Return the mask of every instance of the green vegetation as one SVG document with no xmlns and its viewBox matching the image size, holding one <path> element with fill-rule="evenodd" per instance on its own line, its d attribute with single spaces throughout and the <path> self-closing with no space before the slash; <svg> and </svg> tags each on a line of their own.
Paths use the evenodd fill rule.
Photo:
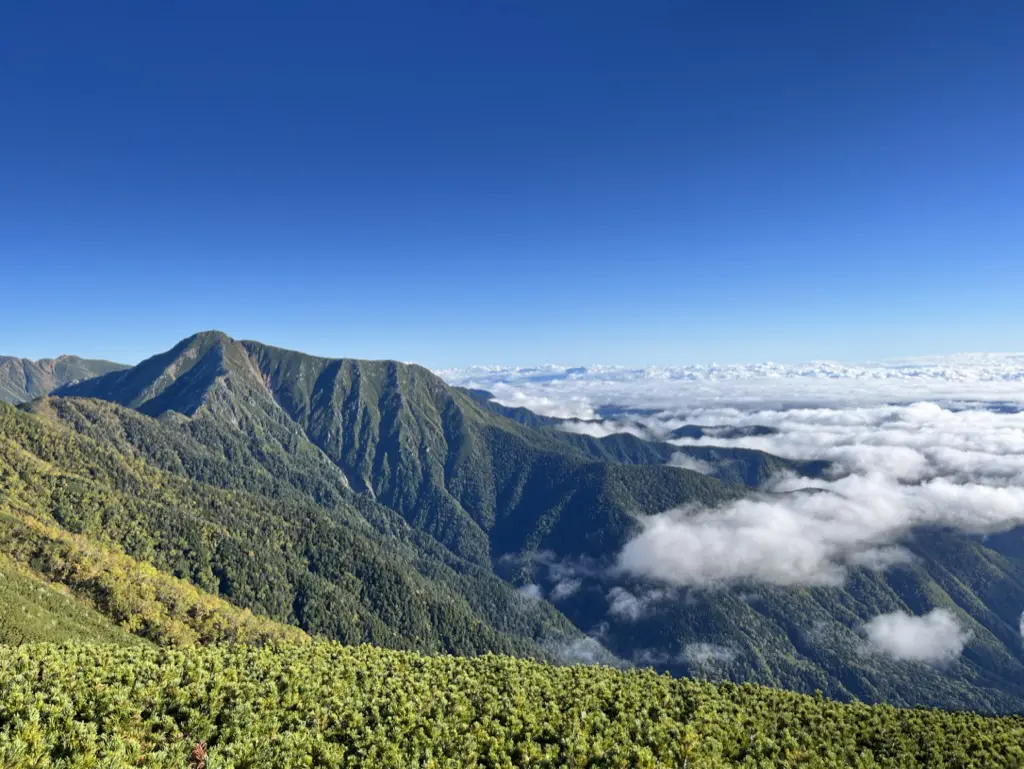
<svg viewBox="0 0 1024 769">
<path fill-rule="evenodd" d="M 305 467 L 285 472 L 306 482 L 316 461 L 330 460 L 345 485 L 393 511 L 462 558 L 487 567 L 501 555 L 547 549 L 566 554 L 600 556 L 621 545 L 638 529 L 637 515 L 687 503 L 712 504 L 736 497 L 740 491 L 699 473 L 661 465 L 628 467 L 572 446 L 561 433 L 524 426 L 482 407 L 467 391 L 451 387 L 422 367 L 386 361 L 328 360 L 250 342 L 237 342 L 215 331 L 197 335 L 127 371 L 117 372 L 57 391 L 60 396 L 103 398 L 175 424 L 187 415 L 189 435 L 212 449 L 224 447 L 223 427 L 229 425 L 255 441 L 242 450 L 262 465 L 264 452 L 277 468 Z M 125 435 L 126 439 L 150 457 L 156 448 Z M 203 477 L 204 482 L 223 483 L 219 478 Z"/>
<path fill-rule="evenodd" d="M 133 644 L 139 640 L 104 616 L 78 600 L 67 590 L 47 582 L 30 570 L 5 556 L 0 556 L 0 644 L 14 645 L 33 642 L 60 642 L 76 640 L 102 643 Z"/>
<path fill-rule="evenodd" d="M 545 657 L 545 648 L 581 635 L 550 605 L 523 600 L 512 587 L 478 567 L 451 559 L 452 566 L 415 548 L 413 539 L 403 540 L 404 521 L 392 513 L 392 532 L 385 538 L 356 508 L 342 504 L 328 511 L 300 493 L 284 500 L 206 485 L 158 469 L 71 430 L 59 423 L 0 405 L 0 528 L 0 550 L 79 590 L 106 591 L 118 601 L 96 594 L 89 598 L 98 607 L 117 605 L 132 594 L 148 608 L 141 620 L 158 613 L 172 584 L 157 584 L 155 571 L 138 566 L 141 561 L 263 616 L 349 643 L 371 642 L 392 647 L 469 654 L 491 651 Z M 160 622 L 147 632 L 158 641 L 173 642 L 162 635 L 182 636 L 180 642 L 232 639 L 206 627 Z M 104 575 L 77 579 L 62 569 L 72 543 L 77 560 L 86 559 Z M 122 549 L 130 559 L 101 558 L 96 555 L 113 547 Z M 189 603 L 186 596 L 172 601 L 179 609 Z M 60 531 L 80 535 L 70 544 Z M 117 622 L 133 622 L 128 616 L 117 616 Z M 88 543 L 103 545 L 90 551 Z"/>
<path fill-rule="evenodd" d="M 472 654 L 489 651 L 537 657 L 572 653 L 584 633 L 598 633 L 604 648 L 619 658 L 684 675 L 757 682 L 835 697 L 1002 712 L 1024 710 L 1024 652 L 1018 623 L 1024 600 L 1024 538 L 1019 530 L 983 540 L 957 532 L 917 529 L 901 543 L 916 558 L 880 571 L 855 567 L 843 587 L 777 588 L 752 585 L 713 589 L 669 590 L 615 573 L 615 555 L 641 525 L 642 515 L 691 504 L 714 506 L 737 498 L 776 469 L 821 472 L 822 465 L 803 465 L 758 452 L 699 447 L 692 456 L 715 465 L 719 478 L 663 465 L 676 447 L 619 435 L 601 440 L 556 431 L 547 420 L 497 410 L 477 393 L 450 387 L 424 368 L 383 361 L 327 360 L 210 333 L 197 335 L 137 366 L 63 389 L 0 425 L 21 450 L 44 463 L 45 472 L 25 471 L 23 513 L 103 543 L 263 616 L 333 639 L 421 651 Z M 943 669 L 866 653 L 860 627 L 879 612 L 923 613 L 935 606 L 949 609 L 972 635 L 962 656 Z M 627 588 L 635 600 L 630 611 L 612 612 L 611 591 Z"/>
<path fill-rule="evenodd" d="M 185 767 L 209 769 L 287 766 L 352 767 L 585 767 L 714 769 L 728 767 L 994 769 L 1024 766 L 1024 719 L 848 704 L 748 685 L 720 685 L 673 679 L 646 671 L 623 672 L 601 667 L 560 668 L 499 656 L 472 658 L 436 657 L 316 642 L 305 646 L 251 647 L 202 647 L 178 650 L 71 645 L 0 648 L 0 764 L 15 767 Z"/>
<path fill-rule="evenodd" d="M 53 359 L 44 359 L 36 361 L 0 355 L 0 401 L 17 404 L 48 394 L 59 387 L 125 368 L 123 365 L 102 360 L 87 360 L 72 356 L 63 356 Z"/>
<path fill-rule="evenodd" d="M 38 604 L 18 614 L 18 593 L 2 595 L 0 602 L 9 618 L 32 618 L 32 624 L 3 633 L 12 642 L 73 639 L 126 642 L 131 633 L 160 644 L 174 646 L 231 641 L 258 643 L 308 640 L 302 630 L 282 625 L 204 593 L 188 583 L 162 573 L 150 565 L 102 547 L 84 537 L 76 536 L 26 517 L 0 511 L 0 549 L 4 563 L 28 565 L 33 571 L 22 577 L 22 584 L 34 573 L 39 588 L 32 600 Z M 57 615 L 50 628 L 44 623 L 50 613 Z M 70 595 L 56 591 L 58 585 L 70 590 Z M 51 595 L 63 598 L 63 604 L 56 604 Z M 96 631 L 91 628 L 103 617 Z M 20 628 L 23 638 L 14 635 Z"/>
</svg>

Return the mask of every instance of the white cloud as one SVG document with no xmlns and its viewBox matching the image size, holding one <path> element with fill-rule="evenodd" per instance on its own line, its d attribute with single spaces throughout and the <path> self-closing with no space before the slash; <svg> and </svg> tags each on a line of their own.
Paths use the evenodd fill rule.
<svg viewBox="0 0 1024 769">
<path fill-rule="evenodd" d="M 681 452 L 676 452 L 672 456 L 667 464 L 671 466 L 692 470 L 704 474 L 712 474 L 715 470 L 714 466 L 710 463 L 687 455 Z"/>
<path fill-rule="evenodd" d="M 624 549 L 620 563 L 628 572 L 686 585 L 747 579 L 781 585 L 841 583 L 849 566 L 882 569 L 907 560 L 909 555 L 895 545 L 911 527 L 923 525 L 941 525 L 979 534 L 1024 525 L 1024 413 L 1004 413 L 981 407 L 944 407 L 932 402 L 895 405 L 789 409 L 699 409 L 687 415 L 695 422 L 724 425 L 766 425 L 778 431 L 770 435 L 730 438 L 675 439 L 677 445 L 719 445 L 758 449 L 794 459 L 828 459 L 834 464 L 833 476 L 826 479 L 778 478 L 768 490 L 778 493 L 752 497 L 716 510 L 673 510 L 648 519 L 644 532 Z M 792 493 L 810 487 L 820 489 L 818 494 Z"/>
<path fill-rule="evenodd" d="M 497 383 L 487 389 L 491 391 L 495 401 L 501 405 L 516 408 L 523 407 L 541 415 L 565 419 L 575 419 L 588 420 L 595 419 L 597 415 L 586 398 L 561 395 L 555 399 L 541 394 L 528 393 L 501 383 Z M 467 386 L 473 386 L 470 382 Z"/>
<path fill-rule="evenodd" d="M 971 636 L 970 632 L 962 628 L 953 614 L 946 609 L 935 609 L 922 616 L 914 616 L 900 611 L 876 616 L 864 625 L 869 650 L 903 661 L 910 661 L 937 664 L 949 663 L 959 656 Z"/>
<path fill-rule="evenodd" d="M 637 369 L 618 366 L 592 366 L 581 368 L 551 365 L 530 368 L 493 366 L 443 370 L 436 372 L 454 385 L 486 388 L 513 405 L 526 405 L 525 401 L 514 403 L 515 399 L 537 398 L 539 413 L 593 418 L 593 403 L 662 408 L 735 405 L 743 408 L 802 404 L 849 406 L 913 400 L 1003 400 L 1020 403 L 1024 400 L 1024 353 L 1008 354 L 965 354 L 936 358 L 904 359 L 857 365 L 821 362 L 793 365 L 769 363 L 729 365 L 651 366 Z M 561 409 L 557 414 L 547 408 Z"/>
<path fill-rule="evenodd" d="M 632 663 L 641 666 L 656 666 L 685 663 L 692 668 L 706 668 L 733 661 L 737 655 L 736 650 L 730 647 L 706 642 L 698 642 L 685 645 L 682 651 L 678 653 L 669 653 L 663 650 L 655 648 L 644 648 L 636 650 L 632 656 Z"/>
<path fill-rule="evenodd" d="M 995 488 L 974 484 L 958 485 L 940 478 L 909 486 L 877 473 L 868 475 L 850 475 L 835 481 L 817 482 L 823 493 L 794 492 L 745 498 L 715 510 L 685 508 L 646 518 L 643 531 L 623 548 L 617 565 L 625 572 L 682 586 L 715 584 L 746 580 L 777 585 L 841 585 L 849 565 L 882 568 L 907 558 L 891 545 L 914 526 L 927 524 L 950 525 L 976 534 L 1002 530 L 1024 523 L 1024 488 Z"/>
<path fill-rule="evenodd" d="M 593 421 L 570 421 L 559 425 L 559 429 L 571 433 L 585 435 L 595 438 L 603 438 L 613 434 L 622 433 L 627 433 L 642 437 L 646 437 L 640 429 L 632 425 L 617 422 L 597 420 Z"/>
<path fill-rule="evenodd" d="M 552 601 L 558 601 L 566 599 L 576 593 L 582 585 L 582 580 L 577 578 L 566 578 L 557 582 L 551 590 L 549 596 Z"/>
<path fill-rule="evenodd" d="M 556 645 L 549 645 L 547 651 L 556 659 L 566 664 L 602 664 L 617 667 L 628 667 L 627 663 L 616 657 L 596 639 L 587 635 L 572 641 Z"/>
<path fill-rule="evenodd" d="M 681 424 L 774 428 L 770 434 L 733 438 L 717 436 L 670 441 L 681 446 L 747 447 L 799 460 L 830 459 L 834 472 L 826 479 L 779 478 L 762 494 L 715 509 L 670 510 L 648 518 L 642 532 L 620 553 L 619 566 L 628 573 L 679 585 L 702 585 L 746 580 L 777 585 L 837 585 L 851 568 L 886 569 L 911 559 L 899 542 L 915 526 L 938 525 L 981 534 L 1024 525 L 1024 354 L 979 354 L 851 366 L 832 363 L 728 365 L 631 368 L 600 366 L 577 369 L 548 365 L 530 369 L 498 367 L 442 372 L 450 382 L 488 387 L 508 403 L 538 402 L 547 412 L 595 419 L 602 407 L 658 409 L 657 413 L 618 414 L 614 419 L 570 424 L 567 429 L 598 436 L 622 432 L 661 440 Z M 809 487 L 819 489 L 815 494 L 797 491 Z"/>
<path fill-rule="evenodd" d="M 629 591 L 622 587 L 617 586 L 608 591 L 607 598 L 609 605 L 608 613 L 619 618 L 634 621 L 640 618 L 646 610 L 646 602 Z"/>
<path fill-rule="evenodd" d="M 659 588 L 648 589 L 644 590 L 638 595 L 621 586 L 613 586 L 606 595 L 609 605 L 608 614 L 629 621 L 635 621 L 646 615 L 654 604 L 674 595 L 670 590 Z"/>
</svg>

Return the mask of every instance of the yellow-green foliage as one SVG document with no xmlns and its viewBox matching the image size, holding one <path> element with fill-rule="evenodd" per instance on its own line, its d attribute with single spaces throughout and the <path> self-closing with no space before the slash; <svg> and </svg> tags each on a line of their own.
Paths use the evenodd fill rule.
<svg viewBox="0 0 1024 769">
<path fill-rule="evenodd" d="M 82 537 L 7 510 L 0 503 L 0 552 L 23 564 L 30 564 L 36 572 L 49 580 L 67 586 L 77 598 L 87 603 L 129 632 L 161 644 L 178 646 L 199 643 L 234 641 L 261 643 L 272 641 L 302 642 L 308 638 L 302 631 L 255 615 L 199 590 L 185 582 Z"/>
<path fill-rule="evenodd" d="M 65 587 L 46 582 L 26 567 L 0 554 L 0 643 L 9 644 L 46 641 L 55 642 L 79 640 L 125 644 L 142 643 L 141 639 L 134 636 L 73 596 Z"/>
<path fill-rule="evenodd" d="M 601 667 L 557 667 L 500 656 L 456 658 L 316 642 L 307 645 L 199 647 L 178 650 L 85 645 L 0 647 L 0 764 L 9 767 L 274 767 L 622 767 L 898 767 L 940 769 L 1019 767 L 1024 765 L 1024 719 L 850 704 L 749 685 L 721 685 L 673 679 L 646 671 L 623 672 Z"/>
</svg>

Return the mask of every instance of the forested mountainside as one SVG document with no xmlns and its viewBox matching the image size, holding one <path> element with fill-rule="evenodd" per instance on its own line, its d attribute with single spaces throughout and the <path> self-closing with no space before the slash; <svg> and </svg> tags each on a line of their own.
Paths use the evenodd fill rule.
<svg viewBox="0 0 1024 769">
<path fill-rule="evenodd" d="M 916 559 L 882 569 L 855 567 L 842 587 L 782 588 L 751 585 L 674 589 L 626 576 L 616 568 L 617 553 L 642 528 L 645 515 L 676 507 L 713 507 L 739 498 L 774 471 L 821 474 L 824 463 L 798 463 L 759 452 L 701 447 L 719 478 L 664 464 L 671 447 L 626 436 L 597 439 L 556 430 L 557 425 L 492 408 L 477 393 L 450 387 L 424 368 L 392 362 L 323 359 L 204 332 L 135 367 L 73 385 L 24 408 L 21 417 L 90 447 L 83 454 L 109 452 L 158 477 L 173 496 L 142 516 L 129 507 L 125 519 L 146 521 L 134 530 L 104 524 L 104 512 L 93 513 L 88 532 L 236 604 L 328 637 L 416 649 L 468 652 L 493 650 L 588 659 L 607 650 L 625 664 L 647 664 L 678 674 L 747 680 L 847 699 L 1013 711 L 1024 709 L 1024 658 L 1018 620 L 1024 601 L 1024 563 L 1019 531 L 988 540 L 943 530 L 912 530 L 903 544 Z M 865 653 L 860 627 L 877 614 L 902 610 L 919 615 L 937 606 L 954 612 L 971 636 L 962 656 L 943 669 Z M 409 611 L 394 605 L 416 596 Z"/>
<path fill-rule="evenodd" d="M 973 714 L 836 703 L 828 699 L 752 686 L 676 680 L 647 671 L 620 671 L 598 666 L 557 667 L 492 655 L 468 659 L 317 642 L 303 645 L 198 647 L 176 650 L 71 644 L 0 648 L 0 764 L 12 767 L 104 766 L 200 769 L 256 767 L 478 768 L 517 767 L 619 769 L 769 767 L 807 769 L 1017 769 L 1024 764 L 1024 718 L 987 718 Z"/>
<path fill-rule="evenodd" d="M 393 513 L 386 536 L 357 510 L 342 502 L 327 510 L 302 495 L 274 497 L 213 486 L 161 470 L 78 433 L 37 411 L 35 416 L 2 405 L 0 415 L 0 523 L 8 527 L 0 541 L 15 559 L 45 574 L 60 572 L 68 556 L 57 553 L 58 566 L 49 567 L 47 548 L 65 532 L 123 553 L 260 615 L 349 643 L 372 642 L 393 647 L 467 654 L 490 651 L 542 656 L 544 646 L 572 642 L 579 634 L 553 607 L 524 600 L 514 589 L 495 576 L 451 557 L 451 566 L 404 536 L 405 523 Z M 131 564 L 123 564 L 121 578 L 132 581 Z M 93 402 L 95 408 L 113 410 L 112 405 Z"/>
<path fill-rule="evenodd" d="M 73 356 L 66 355 L 51 359 L 32 360 L 7 356 L 0 356 L 0 401 L 17 404 L 45 395 L 60 387 L 127 367 L 121 364 L 103 360 L 88 360 Z"/>
<path fill-rule="evenodd" d="M 566 445 L 559 435 L 532 430 L 483 409 L 463 391 L 450 387 L 424 368 L 387 361 L 327 360 L 249 342 L 238 342 L 211 331 L 185 340 L 172 350 L 132 368 L 59 390 L 57 395 L 101 398 L 126 405 L 152 417 L 168 414 L 209 417 L 258 435 L 280 433 L 275 442 L 309 444 L 341 470 L 349 486 L 390 508 L 464 558 L 488 566 L 494 556 L 544 548 L 598 556 L 622 544 L 636 526 L 635 512 L 652 512 L 687 502 L 713 503 L 735 497 L 738 492 L 702 474 L 661 465 L 630 467 L 599 461 Z"/>
</svg>

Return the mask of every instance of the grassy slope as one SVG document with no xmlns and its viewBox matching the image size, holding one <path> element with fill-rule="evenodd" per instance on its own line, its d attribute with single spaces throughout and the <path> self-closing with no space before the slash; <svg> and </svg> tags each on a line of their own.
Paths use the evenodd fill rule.
<svg viewBox="0 0 1024 769">
<path fill-rule="evenodd" d="M 78 600 L 70 591 L 48 582 L 25 566 L 4 555 L 0 555 L 0 644 L 16 645 L 22 643 L 80 641 L 101 643 L 134 644 L 140 640 L 82 601 Z"/>
</svg>

